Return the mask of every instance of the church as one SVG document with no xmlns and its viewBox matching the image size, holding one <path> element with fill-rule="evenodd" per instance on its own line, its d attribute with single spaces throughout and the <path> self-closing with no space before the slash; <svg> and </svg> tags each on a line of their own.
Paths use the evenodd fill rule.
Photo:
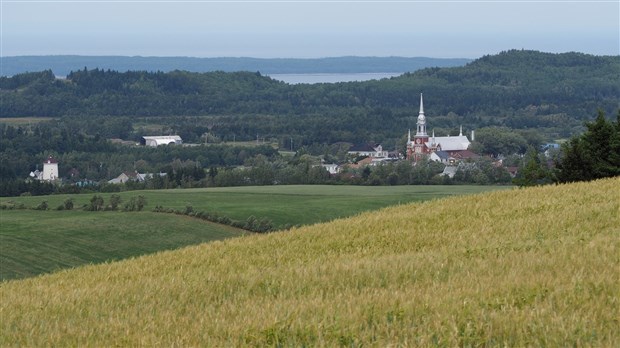
<svg viewBox="0 0 620 348">
<path fill-rule="evenodd" d="M 412 140 L 411 133 L 409 129 L 407 144 L 407 159 L 417 162 L 425 156 L 428 156 L 436 152 L 442 151 L 447 153 L 451 156 L 457 156 L 462 152 L 468 152 L 469 145 L 471 144 L 468 138 L 462 134 L 462 125 L 459 136 L 454 136 L 436 137 L 433 130 L 431 137 L 427 134 L 426 125 L 426 118 L 424 113 L 423 100 L 423 96 L 421 93 L 420 98 L 420 108 L 417 120 L 417 128 L 416 133 Z"/>
</svg>

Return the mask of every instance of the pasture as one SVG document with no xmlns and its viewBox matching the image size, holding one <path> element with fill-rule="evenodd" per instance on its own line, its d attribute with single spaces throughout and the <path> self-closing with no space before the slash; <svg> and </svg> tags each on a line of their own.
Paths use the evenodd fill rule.
<svg viewBox="0 0 620 348">
<path fill-rule="evenodd" d="M 396 206 L 322 224 L 300 227 L 285 233 L 257 235 L 204 244 L 113 263 L 89 266 L 34 278 L 0 283 L 0 346 L 442 346 L 449 347 L 462 346 L 581 346 L 614 347 L 620 345 L 618 322 L 620 311 L 618 197 L 619 177 L 588 183 L 539 187 L 503 192 L 493 192 Z"/>
</svg>

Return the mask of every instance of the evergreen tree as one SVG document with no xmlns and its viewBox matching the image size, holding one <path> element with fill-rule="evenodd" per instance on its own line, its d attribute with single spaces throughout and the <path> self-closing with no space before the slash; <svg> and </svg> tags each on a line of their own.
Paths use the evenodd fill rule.
<svg viewBox="0 0 620 348">
<path fill-rule="evenodd" d="M 535 148 L 530 146 L 525 156 L 522 167 L 520 169 L 517 176 L 513 181 L 516 184 L 520 186 L 530 186 L 546 184 L 551 182 L 550 178 L 550 174 L 545 161 L 541 160 L 541 155 Z"/>
<path fill-rule="evenodd" d="M 620 110 L 615 125 L 610 121 L 606 120 L 603 112 L 599 110 L 597 117 L 594 122 L 586 123 L 587 130 L 581 136 L 573 138 L 568 142 L 563 145 L 561 155 L 557 167 L 557 181 L 562 182 L 588 181 L 595 179 L 620 175 Z"/>
</svg>

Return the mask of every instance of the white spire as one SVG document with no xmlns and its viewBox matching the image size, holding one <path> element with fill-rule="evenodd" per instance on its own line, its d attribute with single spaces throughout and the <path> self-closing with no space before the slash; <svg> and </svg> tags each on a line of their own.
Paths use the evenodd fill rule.
<svg viewBox="0 0 620 348">
<path fill-rule="evenodd" d="M 422 136 L 427 137 L 426 128 L 426 123 L 423 106 L 423 96 L 421 92 L 420 97 L 420 108 L 419 115 L 417 119 L 417 128 L 416 137 L 418 137 Z"/>
<path fill-rule="evenodd" d="M 462 124 L 460 127 L 460 132 L 459 136 L 460 136 L 464 135 L 462 133 Z"/>
<path fill-rule="evenodd" d="M 409 128 L 408 135 L 408 141 L 410 144 L 411 140 L 411 131 Z"/>
<path fill-rule="evenodd" d="M 424 116 L 423 99 L 423 95 L 421 92 L 420 97 L 420 108 L 419 115 Z"/>
</svg>

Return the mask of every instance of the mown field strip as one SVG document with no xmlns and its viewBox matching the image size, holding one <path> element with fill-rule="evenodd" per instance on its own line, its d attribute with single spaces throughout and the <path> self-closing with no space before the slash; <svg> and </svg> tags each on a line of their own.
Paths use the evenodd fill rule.
<svg viewBox="0 0 620 348">
<path fill-rule="evenodd" d="M 147 212 L 135 213 L 106 212 L 56 211 L 7 210 L 1 211 L 0 248 L 0 280 L 28 277 L 86 264 L 117 260 L 170 249 L 244 235 L 243 231 L 193 218 Z"/>
</svg>

